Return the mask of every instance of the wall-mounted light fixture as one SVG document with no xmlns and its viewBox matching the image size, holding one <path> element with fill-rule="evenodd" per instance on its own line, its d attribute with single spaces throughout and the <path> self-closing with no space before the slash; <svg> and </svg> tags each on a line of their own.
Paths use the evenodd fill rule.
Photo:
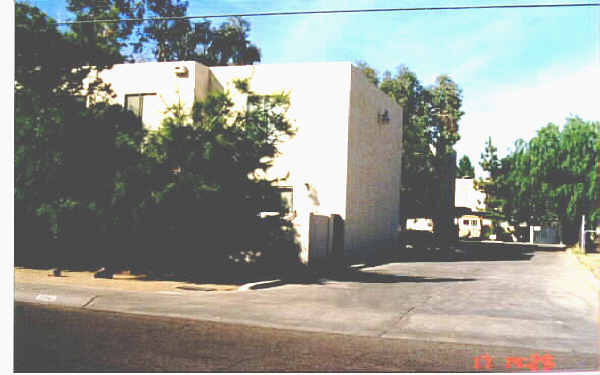
<svg viewBox="0 0 600 375">
<path fill-rule="evenodd" d="M 387 109 L 382 112 L 379 112 L 377 115 L 377 122 L 380 124 L 388 124 L 390 121 L 389 113 Z"/>
<path fill-rule="evenodd" d="M 188 75 L 188 70 L 186 66 L 180 66 L 182 65 L 174 67 L 175 75 L 178 77 L 187 77 Z"/>
</svg>

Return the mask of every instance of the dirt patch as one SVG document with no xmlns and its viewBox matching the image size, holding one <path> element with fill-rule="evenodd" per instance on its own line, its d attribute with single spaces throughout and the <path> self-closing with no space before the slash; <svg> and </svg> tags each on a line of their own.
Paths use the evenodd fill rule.
<svg viewBox="0 0 600 375">
<path fill-rule="evenodd" d="M 151 280 L 146 278 L 134 277 L 125 273 L 112 279 L 93 278 L 93 272 L 87 271 L 63 271 L 61 277 L 49 276 L 51 270 L 30 269 L 17 267 L 15 269 L 15 282 L 20 283 L 38 283 L 54 285 L 68 285 L 107 289 L 113 289 L 129 291 L 164 292 L 171 292 L 184 290 L 191 291 L 200 291 L 204 290 L 219 291 L 230 291 L 237 290 L 242 284 L 206 284 L 176 281 Z"/>
</svg>

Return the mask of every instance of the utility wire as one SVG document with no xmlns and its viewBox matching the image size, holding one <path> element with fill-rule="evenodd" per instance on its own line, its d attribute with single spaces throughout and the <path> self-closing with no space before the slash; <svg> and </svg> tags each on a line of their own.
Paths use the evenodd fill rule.
<svg viewBox="0 0 600 375">
<path fill-rule="evenodd" d="M 94 23 L 110 23 L 133 22 L 180 20 L 217 18 L 240 17 L 278 16 L 297 15 L 324 14 L 361 13 L 378 12 L 438 11 L 472 10 L 481 9 L 504 9 L 527 8 L 548 8 L 571 7 L 583 7 L 600 6 L 600 3 L 567 3 L 563 4 L 534 4 L 512 5 L 491 5 L 473 6 L 427 7 L 401 8 L 352 9 L 332 10 L 296 11 L 268 12 L 209 15 L 186 16 L 178 17 L 162 17 L 140 18 L 116 19 L 108 19 L 86 20 L 57 22 L 57 25 L 64 25 Z"/>
</svg>

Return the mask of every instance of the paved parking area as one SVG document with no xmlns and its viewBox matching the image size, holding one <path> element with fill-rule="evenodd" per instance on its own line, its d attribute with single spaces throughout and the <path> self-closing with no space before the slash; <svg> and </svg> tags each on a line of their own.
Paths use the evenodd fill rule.
<svg viewBox="0 0 600 375">
<path fill-rule="evenodd" d="M 503 253 L 472 247 L 458 250 L 450 256 L 404 259 L 390 259 L 388 263 L 333 275 L 314 283 L 290 284 L 269 289 L 234 292 L 187 292 L 183 294 L 165 294 L 141 292 L 124 292 L 83 288 L 73 291 L 77 296 L 75 305 L 79 303 L 87 309 L 195 319 L 276 328 L 285 328 L 376 337 L 521 347 L 542 350 L 598 354 L 598 292 L 590 281 L 590 273 L 565 252 L 529 252 L 525 249 Z M 16 284 L 17 300 L 41 303 L 62 303 L 73 288 L 62 289 L 38 284 Z M 41 294 L 58 296 L 54 302 L 34 301 Z"/>
</svg>

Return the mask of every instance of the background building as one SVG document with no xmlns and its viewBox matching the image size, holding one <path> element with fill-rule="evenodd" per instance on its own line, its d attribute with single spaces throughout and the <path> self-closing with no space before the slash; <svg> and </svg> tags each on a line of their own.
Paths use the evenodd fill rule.
<svg viewBox="0 0 600 375">
<path fill-rule="evenodd" d="M 466 208 L 474 212 L 485 212 L 486 208 L 485 203 L 486 194 L 475 188 L 474 179 L 470 178 L 457 178 L 455 182 L 456 186 L 455 193 L 455 207 Z M 458 218 L 459 237 L 466 237 L 470 238 L 475 237 L 481 237 L 482 226 L 491 226 L 492 224 L 490 219 L 482 219 L 481 215 L 472 215 L 466 214 Z"/>
</svg>

